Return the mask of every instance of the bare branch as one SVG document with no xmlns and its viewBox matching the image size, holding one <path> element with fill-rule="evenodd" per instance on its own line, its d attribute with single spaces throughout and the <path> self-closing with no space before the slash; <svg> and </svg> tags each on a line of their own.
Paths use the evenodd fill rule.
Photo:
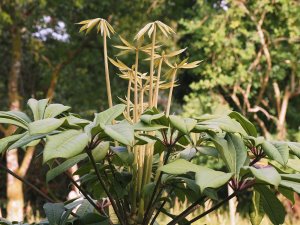
<svg viewBox="0 0 300 225">
<path fill-rule="evenodd" d="M 249 108 L 248 111 L 254 113 L 256 113 L 260 111 L 261 112 L 268 118 L 268 120 L 272 119 L 273 121 L 277 122 L 278 119 L 272 115 L 271 114 L 270 115 L 268 111 L 263 108 L 259 106 L 254 106 L 253 108 Z"/>
</svg>

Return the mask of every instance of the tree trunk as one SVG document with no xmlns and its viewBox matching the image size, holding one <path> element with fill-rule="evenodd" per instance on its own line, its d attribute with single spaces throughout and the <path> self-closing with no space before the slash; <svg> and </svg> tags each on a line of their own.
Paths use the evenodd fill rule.
<svg viewBox="0 0 300 225">
<path fill-rule="evenodd" d="M 10 72 L 9 76 L 8 93 L 10 105 L 10 110 L 20 110 L 20 100 L 18 90 L 18 83 L 20 75 L 21 67 L 21 56 L 22 52 L 21 47 L 21 36 L 19 28 L 12 28 L 12 63 Z M 8 202 L 7 209 L 7 219 L 17 221 L 22 221 L 24 216 L 23 212 L 24 204 L 23 188 L 22 184 L 19 180 L 8 174 L 7 177 L 7 198 Z M 15 150 L 8 151 L 6 155 L 7 164 L 7 168 L 17 173 L 18 173 L 19 164 L 18 161 L 18 154 L 17 149 L 13 149 Z M 7 133 L 8 136 L 13 133 L 15 128 L 11 127 Z"/>
<path fill-rule="evenodd" d="M 287 133 L 286 124 L 286 115 L 290 98 L 291 93 L 290 92 L 288 89 L 286 89 L 283 97 L 281 107 L 277 124 L 277 139 L 280 140 L 285 140 L 286 138 Z"/>
</svg>

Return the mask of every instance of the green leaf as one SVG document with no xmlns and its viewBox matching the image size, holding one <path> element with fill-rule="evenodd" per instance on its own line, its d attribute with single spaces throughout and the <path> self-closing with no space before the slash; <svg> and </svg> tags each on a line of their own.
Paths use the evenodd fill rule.
<svg viewBox="0 0 300 225">
<path fill-rule="evenodd" d="M 164 113 L 159 113 L 159 111 L 155 108 L 151 108 L 153 109 L 149 109 L 144 112 L 142 116 L 141 114 L 141 121 L 147 124 L 158 124 L 166 126 L 169 126 L 169 121 L 167 117 L 166 117 Z"/>
<path fill-rule="evenodd" d="M 274 193 L 268 188 L 264 186 L 260 185 L 255 185 L 255 190 L 259 192 L 261 197 L 262 201 L 263 208 L 265 212 L 268 216 L 271 221 L 274 225 L 279 225 L 284 223 L 285 217 L 285 210 L 283 206 Z"/>
<path fill-rule="evenodd" d="M 179 116 L 171 115 L 169 118 L 171 125 L 181 132 L 185 134 L 187 134 L 196 126 L 197 122 L 196 120 L 188 118 L 180 118 Z"/>
<path fill-rule="evenodd" d="M 147 124 L 152 124 L 152 121 L 155 121 L 160 119 L 166 115 L 163 113 L 159 113 L 157 114 L 143 114 L 141 117 L 141 121 Z"/>
<path fill-rule="evenodd" d="M 43 207 L 48 220 L 50 225 L 58 225 L 60 224 L 60 220 L 65 210 L 64 205 L 63 203 L 45 203 Z"/>
<path fill-rule="evenodd" d="M 264 141 L 261 146 L 265 154 L 272 159 L 276 161 L 282 165 L 283 165 L 284 167 L 287 162 L 286 157 L 286 153 L 284 152 L 279 151 L 273 144 L 268 141 Z"/>
<path fill-rule="evenodd" d="M 287 143 L 286 142 L 278 141 L 272 141 L 271 143 L 276 147 L 280 154 L 283 160 L 285 166 L 287 164 L 289 157 L 289 147 Z"/>
<path fill-rule="evenodd" d="M 17 134 L 13 135 L 0 139 L 0 154 L 8 148 L 10 144 L 18 140 L 27 134 L 25 133 L 21 133 L 23 134 Z"/>
<path fill-rule="evenodd" d="M 299 181 L 295 181 L 287 180 L 282 179 L 280 183 L 280 187 L 283 187 L 294 191 L 298 193 L 299 195 L 300 193 L 300 185 Z"/>
<path fill-rule="evenodd" d="M 182 158 L 186 160 L 191 160 L 196 155 L 197 151 L 196 149 L 192 147 L 189 147 L 183 150 L 179 153 L 179 157 Z"/>
<path fill-rule="evenodd" d="M 95 121 L 96 125 L 100 125 L 103 129 L 104 125 L 112 124 L 112 121 L 122 114 L 124 111 L 126 107 L 124 104 L 118 104 L 100 113 L 96 114 L 95 115 Z"/>
<path fill-rule="evenodd" d="M 133 126 L 126 122 L 122 122 L 114 125 L 105 125 L 104 128 L 104 132 L 110 137 L 114 140 L 115 140 L 125 145 L 132 146 L 133 146 L 134 142 L 134 133 Z"/>
<path fill-rule="evenodd" d="M 216 118 L 202 121 L 197 124 L 206 126 L 211 129 L 216 129 L 216 130 L 220 129 L 226 132 L 235 133 L 239 133 L 243 135 L 243 136 L 247 136 L 247 134 L 243 128 L 240 123 L 239 123 L 235 120 L 227 116 L 223 116 L 223 117 Z"/>
<path fill-rule="evenodd" d="M 288 145 L 293 154 L 296 155 L 299 159 L 300 157 L 300 143 L 294 142 L 286 142 Z"/>
<path fill-rule="evenodd" d="M 16 142 L 9 146 L 8 150 L 9 150 L 21 147 L 27 146 L 28 144 L 32 144 L 33 141 L 41 139 L 45 137 L 47 136 L 45 135 L 51 134 L 55 134 L 56 132 L 47 133 L 47 134 L 30 135 L 29 132 L 25 132 L 25 135 L 18 140 Z"/>
<path fill-rule="evenodd" d="M 225 139 L 221 138 L 216 135 L 212 136 L 212 140 L 216 147 L 219 153 L 226 165 L 229 171 L 235 174 L 236 177 L 238 178 L 241 167 L 243 166 L 247 158 L 247 151 L 242 139 L 237 135 L 229 133 L 227 133 L 225 137 Z"/>
<path fill-rule="evenodd" d="M 281 177 L 280 175 L 275 168 L 270 166 L 258 169 L 251 167 L 245 166 L 244 168 L 243 166 L 241 173 L 245 174 L 249 172 L 256 178 L 257 183 L 265 183 L 273 185 L 276 187 L 278 187 L 281 181 Z"/>
<path fill-rule="evenodd" d="M 83 131 L 74 130 L 68 130 L 61 133 L 55 135 L 49 136 L 47 136 L 47 139 L 44 151 L 43 158 L 44 163 L 50 160 L 50 159 L 59 158 L 70 158 L 77 155 L 81 153 L 87 145 L 89 140 L 87 134 L 81 132 Z"/>
<path fill-rule="evenodd" d="M 46 118 L 48 119 L 37 120 L 33 122 L 28 124 L 29 132 L 32 135 L 41 134 L 45 134 L 55 130 L 61 126 L 64 122 L 64 120 L 62 119 L 50 118 Z"/>
<path fill-rule="evenodd" d="M 159 168 L 160 171 L 171 174 L 184 174 L 188 172 L 196 172 L 200 170 L 198 169 L 204 168 L 206 168 L 192 163 L 186 160 L 182 159 L 178 159 Z"/>
<path fill-rule="evenodd" d="M 62 105 L 63 104 L 50 104 L 50 106 L 49 104 L 45 110 L 44 117 L 45 118 L 53 118 L 61 114 L 62 113 L 67 111 L 71 109 L 71 107 Z"/>
<path fill-rule="evenodd" d="M 90 204 L 88 200 L 84 199 L 82 203 L 78 209 L 77 208 L 76 214 L 80 217 L 82 217 L 86 215 L 86 214 L 93 213 L 94 211 L 94 207 Z"/>
<path fill-rule="evenodd" d="M 162 129 L 164 129 L 168 128 L 168 127 L 158 124 L 147 124 L 143 122 L 139 122 L 135 124 L 134 124 L 133 128 L 135 129 L 133 130 L 142 131 L 154 131 Z"/>
<path fill-rule="evenodd" d="M 109 149 L 110 144 L 108 143 L 110 142 L 102 142 L 99 144 L 91 151 L 94 158 L 96 162 L 99 162 L 104 159 Z"/>
<path fill-rule="evenodd" d="M 237 112 L 232 112 L 229 114 L 229 118 L 230 117 L 238 121 L 247 133 L 249 135 L 255 137 L 257 137 L 257 131 L 254 125 L 245 117 L 239 113 Z"/>
<path fill-rule="evenodd" d="M 58 166 L 48 171 L 46 177 L 46 181 L 48 182 L 52 180 L 58 176 L 59 175 L 66 171 L 73 166 L 79 162 L 87 158 L 87 154 L 85 153 L 79 155 L 69 159 L 64 162 Z"/>
<path fill-rule="evenodd" d="M 300 172 L 300 160 L 298 159 L 289 159 L 287 163 L 287 166 L 294 170 L 297 170 L 295 171 Z"/>
<path fill-rule="evenodd" d="M 294 191 L 290 189 L 282 187 L 279 187 L 278 190 L 280 193 L 292 202 L 292 204 L 295 204 L 294 193 Z"/>
<path fill-rule="evenodd" d="M 15 111 L 3 112 L 1 110 L 0 115 L 0 124 L 9 124 L 24 128 L 25 129 L 27 130 L 28 129 L 27 127 L 29 122 L 25 120 L 21 117 L 20 116 L 21 112 L 13 112 Z M 25 118 L 25 114 L 21 114 L 24 116 Z M 28 120 L 30 121 L 29 118 Z"/>
<path fill-rule="evenodd" d="M 260 225 L 265 214 L 262 203 L 262 199 L 259 192 L 255 191 L 253 192 L 252 201 L 250 207 L 249 216 L 250 214 L 250 220 L 252 225 Z"/>
<path fill-rule="evenodd" d="M 49 99 L 35 100 L 37 99 L 29 99 L 27 103 L 31 110 L 33 114 L 34 120 L 40 120 L 44 118 L 44 116 L 45 110 L 49 101 Z"/>
<path fill-rule="evenodd" d="M 116 147 L 110 147 L 110 148 L 123 162 L 129 164 L 130 166 L 133 162 L 134 157 L 132 153 L 128 151 L 128 149 L 126 147 L 122 146 L 118 146 Z"/>
<path fill-rule="evenodd" d="M 218 157 L 219 153 L 217 149 L 213 147 L 209 146 L 197 146 L 196 149 L 201 153 L 209 156 Z"/>
<path fill-rule="evenodd" d="M 207 188 L 218 188 L 222 186 L 228 182 L 233 175 L 233 173 L 226 173 L 214 170 L 204 167 L 197 172 L 196 171 L 195 179 L 196 183 L 200 188 L 200 190 L 203 194 L 203 191 Z"/>
</svg>

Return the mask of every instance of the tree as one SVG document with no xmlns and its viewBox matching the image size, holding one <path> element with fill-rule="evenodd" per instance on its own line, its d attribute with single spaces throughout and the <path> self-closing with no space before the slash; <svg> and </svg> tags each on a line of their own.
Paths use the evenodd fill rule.
<svg viewBox="0 0 300 225">
<path fill-rule="evenodd" d="M 230 106 L 244 114 L 253 118 L 260 127 L 263 134 L 270 137 L 270 133 L 276 132 L 280 140 L 287 138 L 287 115 L 287 110 L 300 110 L 295 98 L 300 95 L 300 77 L 298 65 L 299 61 L 300 21 L 298 14 L 300 6 L 298 1 L 255 1 L 247 2 L 235 0 L 209 2 L 200 0 L 193 6 L 194 10 L 191 14 L 191 19 L 182 20 L 180 27 L 184 35 L 179 42 L 183 45 L 187 42 L 193 43 L 191 49 L 191 55 L 201 55 L 207 63 L 197 70 L 197 75 L 192 76 L 191 88 L 194 92 L 190 97 L 190 101 L 206 94 L 207 90 L 212 89 L 214 93 L 222 95 Z M 298 129 L 299 121 L 294 124 L 288 124 L 293 129 Z"/>
</svg>

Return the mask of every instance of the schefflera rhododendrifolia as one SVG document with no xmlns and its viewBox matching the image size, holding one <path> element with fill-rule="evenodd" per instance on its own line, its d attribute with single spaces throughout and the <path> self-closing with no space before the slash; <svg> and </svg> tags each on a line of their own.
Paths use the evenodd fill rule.
<svg viewBox="0 0 300 225">
<path fill-rule="evenodd" d="M 95 114 L 92 121 L 86 120 L 71 112 L 70 107 L 59 104 L 50 104 L 47 99 L 38 100 L 30 99 L 28 105 L 31 113 L 27 114 L 13 111 L 0 112 L 0 123 L 17 126 L 15 133 L 0 140 L 0 150 L 3 154 L 11 149 L 22 148 L 26 151 L 28 146 L 43 145 L 43 162 L 50 166 L 46 179 L 48 183 L 64 172 L 72 184 L 76 185 L 83 197 L 63 203 L 47 203 L 44 207 L 47 217 L 45 224 L 105 224 L 138 225 L 158 224 L 157 217 L 164 213 L 168 218 L 168 225 L 181 224 L 191 224 L 217 209 L 232 198 L 248 191 L 253 195 L 249 216 L 253 225 L 260 224 L 265 214 L 273 224 L 283 224 L 285 217 L 285 210 L 275 193 L 279 192 L 293 202 L 293 193 L 300 191 L 299 161 L 300 151 L 300 143 L 270 141 L 258 135 L 256 128 L 247 118 L 236 112 L 220 115 L 206 115 L 196 118 L 184 118 L 170 113 L 173 93 L 180 70 L 196 68 L 201 61 L 191 62 L 186 59 L 180 60 L 180 56 L 186 49 L 170 51 L 158 43 L 159 38 L 169 38 L 174 32 L 170 27 L 159 21 L 149 23 L 138 32 L 132 44 L 120 36 L 120 43 L 113 46 L 121 50 L 118 58 L 108 57 L 106 38 L 114 34 L 114 30 L 106 20 L 99 18 L 80 22 L 82 26 L 80 30 L 88 33 L 95 28 L 103 37 L 104 66 L 109 109 Z M 119 70 L 118 76 L 129 83 L 124 98 L 119 98 L 118 104 L 113 105 L 110 83 L 109 62 Z M 220 171 L 196 164 L 197 158 L 202 155 L 217 158 L 224 164 L 224 170 Z M 189 205 L 175 216 L 168 211 L 176 196 L 181 201 L 188 200 Z M 212 198 L 215 203 L 211 208 L 188 220 L 197 207 Z M 72 176 L 66 174 L 67 169 L 76 164 L 80 165 L 75 174 L 80 175 L 80 184 L 73 180 Z M 219 199 L 220 190 L 229 185 L 235 192 L 224 199 Z M 132 65 L 127 65 L 121 61 L 124 54 L 133 54 L 135 59 Z M 165 93 L 168 97 L 166 105 L 159 105 L 160 97 Z"/>
</svg>

